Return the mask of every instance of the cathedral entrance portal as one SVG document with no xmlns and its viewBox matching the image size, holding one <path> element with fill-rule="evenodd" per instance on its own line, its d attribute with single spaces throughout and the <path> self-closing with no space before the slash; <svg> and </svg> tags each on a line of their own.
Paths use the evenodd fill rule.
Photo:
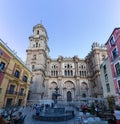
<svg viewBox="0 0 120 124">
<path fill-rule="evenodd" d="M 65 101 L 69 101 L 68 102 L 72 101 L 75 97 L 75 86 L 73 82 L 71 81 L 66 81 L 63 86 L 63 95 L 62 96 L 64 97 Z"/>
<path fill-rule="evenodd" d="M 68 102 L 72 101 L 72 95 L 70 91 L 68 91 L 67 94 L 67 100 Z"/>
</svg>

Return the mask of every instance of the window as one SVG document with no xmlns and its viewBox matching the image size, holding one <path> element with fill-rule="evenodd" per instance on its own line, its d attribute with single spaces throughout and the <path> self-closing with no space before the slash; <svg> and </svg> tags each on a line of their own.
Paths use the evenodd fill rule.
<svg viewBox="0 0 120 124">
<path fill-rule="evenodd" d="M 64 76 L 73 76 L 74 74 L 72 68 L 74 67 L 70 64 L 65 64 L 64 68 L 66 68 L 66 70 L 64 70 Z"/>
<path fill-rule="evenodd" d="M 67 76 L 67 71 L 65 70 L 64 74 L 65 72 L 65 76 Z"/>
<path fill-rule="evenodd" d="M 53 76 L 53 71 L 51 71 L 51 76 Z"/>
<path fill-rule="evenodd" d="M 3 52 L 0 48 L 0 56 L 4 55 L 3 54 Z"/>
<path fill-rule="evenodd" d="M 37 34 L 39 34 L 39 30 L 37 30 Z"/>
<path fill-rule="evenodd" d="M 120 75 L 120 64 L 118 62 L 115 66 L 117 76 Z"/>
<path fill-rule="evenodd" d="M 108 82 L 108 76 L 109 75 L 105 74 L 105 81 Z"/>
<path fill-rule="evenodd" d="M 83 65 L 81 65 L 81 69 L 83 69 Z"/>
<path fill-rule="evenodd" d="M 73 71 L 71 69 L 71 76 L 73 76 Z"/>
<path fill-rule="evenodd" d="M 6 63 L 2 62 L 0 64 L 0 72 L 5 68 L 5 64 Z"/>
<path fill-rule="evenodd" d="M 36 43 L 36 47 L 38 47 L 38 43 Z"/>
<path fill-rule="evenodd" d="M 84 71 L 85 75 L 86 77 L 86 71 Z"/>
<path fill-rule="evenodd" d="M 113 36 L 110 38 L 110 43 L 112 47 L 115 43 Z"/>
<path fill-rule="evenodd" d="M 116 48 L 112 51 L 113 56 L 113 60 L 114 59 L 118 57 L 118 52 Z"/>
<path fill-rule="evenodd" d="M 13 94 L 14 92 L 15 86 L 14 85 L 10 85 L 9 92 L 9 94 Z"/>
<path fill-rule="evenodd" d="M 27 76 L 24 75 L 23 80 L 25 82 L 27 82 L 28 79 Z"/>
<path fill-rule="evenodd" d="M 70 76 L 70 71 L 68 69 L 67 74 L 68 72 L 68 76 Z"/>
<path fill-rule="evenodd" d="M 23 95 L 24 90 L 25 89 L 21 88 L 19 95 Z"/>
<path fill-rule="evenodd" d="M 103 67 L 104 75 L 106 72 L 106 65 L 104 65 Z"/>
<path fill-rule="evenodd" d="M 34 71 L 35 67 L 35 65 L 32 65 L 32 71 Z"/>
<path fill-rule="evenodd" d="M 10 108 L 12 104 L 12 100 L 14 99 L 11 98 L 7 98 L 6 105 L 5 107 L 8 108 Z"/>
<path fill-rule="evenodd" d="M 120 80 L 118 80 L 118 85 L 120 90 Z"/>
<path fill-rule="evenodd" d="M 58 76 L 58 71 L 56 71 L 56 76 Z"/>
<path fill-rule="evenodd" d="M 18 106 L 21 106 L 22 104 L 22 99 L 19 99 L 18 102 Z"/>
<path fill-rule="evenodd" d="M 17 69 L 14 74 L 14 75 L 17 79 L 18 77 L 19 79 L 20 73 Z"/>
<path fill-rule="evenodd" d="M 106 84 L 107 92 L 110 92 L 110 85 L 108 84 Z"/>
<path fill-rule="evenodd" d="M 2 88 L 0 86 L 0 95 L 2 92 Z"/>
<path fill-rule="evenodd" d="M 83 70 L 82 72 L 82 76 L 84 76 Z"/>
<path fill-rule="evenodd" d="M 68 64 L 67 67 L 68 68 L 71 66 Z"/>
<path fill-rule="evenodd" d="M 80 77 L 81 75 L 81 70 L 80 72 Z"/>
</svg>

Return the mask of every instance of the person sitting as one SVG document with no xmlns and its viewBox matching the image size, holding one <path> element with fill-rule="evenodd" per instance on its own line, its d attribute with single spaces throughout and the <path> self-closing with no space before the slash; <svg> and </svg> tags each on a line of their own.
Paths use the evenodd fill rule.
<svg viewBox="0 0 120 124">
<path fill-rule="evenodd" d="M 14 118 L 13 116 L 14 124 L 16 124 L 23 121 L 23 117 L 22 112 L 18 112 L 18 113 Z"/>
</svg>

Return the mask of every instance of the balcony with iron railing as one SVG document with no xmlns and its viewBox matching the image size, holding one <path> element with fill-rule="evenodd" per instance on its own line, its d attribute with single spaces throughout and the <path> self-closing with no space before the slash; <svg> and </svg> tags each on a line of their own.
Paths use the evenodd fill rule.
<svg viewBox="0 0 120 124">
<path fill-rule="evenodd" d="M 16 91 L 8 90 L 7 89 L 6 94 L 17 95 L 17 92 Z"/>
</svg>

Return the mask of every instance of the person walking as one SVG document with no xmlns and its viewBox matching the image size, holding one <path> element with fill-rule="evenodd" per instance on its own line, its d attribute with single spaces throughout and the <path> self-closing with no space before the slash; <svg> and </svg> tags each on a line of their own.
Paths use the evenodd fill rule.
<svg viewBox="0 0 120 124">
<path fill-rule="evenodd" d="M 120 124 L 120 108 L 119 110 L 116 106 L 114 110 L 114 115 L 116 123 L 116 124 Z"/>
</svg>

